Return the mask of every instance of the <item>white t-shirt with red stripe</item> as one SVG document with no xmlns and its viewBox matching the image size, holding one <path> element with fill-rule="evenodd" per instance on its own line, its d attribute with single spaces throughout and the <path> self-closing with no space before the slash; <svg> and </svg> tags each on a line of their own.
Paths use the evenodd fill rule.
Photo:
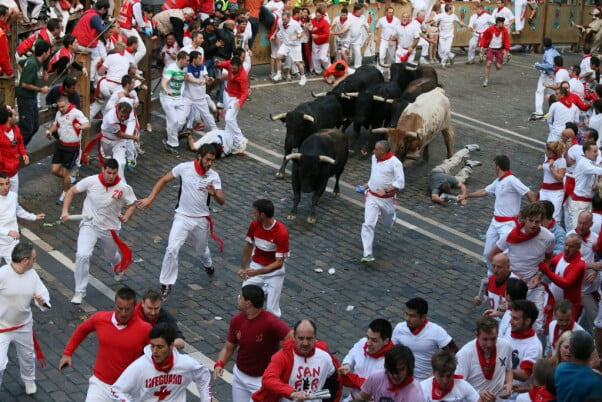
<svg viewBox="0 0 602 402">
<path fill-rule="evenodd" d="M 57 124 L 58 130 L 58 134 L 60 143 L 66 146 L 79 146 L 81 139 L 81 129 L 74 128 L 77 122 L 80 126 L 88 123 L 89 121 L 83 113 L 72 105 L 71 104 L 68 112 L 64 114 L 62 112 L 58 111 L 55 117 L 55 124 Z"/>
<path fill-rule="evenodd" d="M 285 225 L 277 220 L 268 228 L 264 227 L 258 220 L 254 220 L 250 225 L 246 235 L 246 241 L 254 246 L 252 254 L 252 261 L 261 266 L 266 266 L 274 262 L 278 258 L 285 258 L 289 256 L 289 234 Z M 262 276 L 276 276 L 285 274 L 285 267 L 284 264 L 281 268 Z"/>
</svg>

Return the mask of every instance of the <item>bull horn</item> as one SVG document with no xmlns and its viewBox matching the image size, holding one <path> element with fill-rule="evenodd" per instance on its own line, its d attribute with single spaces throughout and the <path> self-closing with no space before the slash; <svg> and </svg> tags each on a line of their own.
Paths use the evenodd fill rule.
<svg viewBox="0 0 602 402">
<path fill-rule="evenodd" d="M 395 100 L 396 99 L 386 99 L 386 101 L 385 99 L 386 103 L 393 104 Z"/>
<path fill-rule="evenodd" d="M 347 92 L 342 94 L 348 97 L 353 97 L 357 98 L 359 96 L 359 92 Z"/>
<path fill-rule="evenodd" d="M 281 113 L 274 116 L 270 113 L 270 119 L 273 121 L 275 121 L 286 117 L 287 113 Z"/>
<path fill-rule="evenodd" d="M 388 134 L 388 128 L 375 128 L 377 129 L 372 129 L 370 130 L 372 134 Z"/>
<path fill-rule="evenodd" d="M 373 99 L 374 101 L 385 102 L 386 100 L 385 98 L 381 96 L 373 95 Z"/>
<path fill-rule="evenodd" d="M 320 162 L 322 162 L 329 163 L 334 165 L 336 160 L 328 156 L 322 155 L 320 155 L 319 158 Z"/>
<path fill-rule="evenodd" d="M 350 100 L 352 98 L 348 96 L 344 93 L 342 93 L 340 94 L 341 98 Z"/>
<path fill-rule="evenodd" d="M 416 71 L 417 69 L 417 65 L 409 63 L 406 63 L 405 65 L 405 69 L 408 71 Z"/>
<path fill-rule="evenodd" d="M 326 96 L 326 92 L 314 92 L 312 89 L 311 94 L 311 96 L 315 98 L 316 97 L 321 97 Z"/>
<path fill-rule="evenodd" d="M 379 65 L 383 68 L 390 68 L 391 66 L 391 64 L 386 64 L 379 61 Z"/>
<path fill-rule="evenodd" d="M 406 132 L 406 137 L 407 137 L 411 139 L 418 139 L 418 133 L 414 131 L 410 131 L 412 132 Z"/>
<path fill-rule="evenodd" d="M 315 122 L 315 118 L 313 116 L 306 114 L 304 114 L 303 117 L 303 119 L 309 121 L 313 123 Z"/>
<path fill-rule="evenodd" d="M 291 153 L 284 158 L 289 161 L 293 159 L 300 159 L 302 155 L 301 153 Z"/>
</svg>

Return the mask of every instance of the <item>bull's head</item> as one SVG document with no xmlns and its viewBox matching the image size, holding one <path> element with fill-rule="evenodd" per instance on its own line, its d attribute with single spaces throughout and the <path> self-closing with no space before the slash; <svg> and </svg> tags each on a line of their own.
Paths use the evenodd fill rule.
<svg viewBox="0 0 602 402">
<path fill-rule="evenodd" d="M 405 150 L 404 159 L 410 159 L 415 160 L 419 159 L 420 151 L 424 143 L 424 130 L 421 128 L 416 131 L 409 131 L 405 133 L 405 142 L 404 140 Z"/>
</svg>

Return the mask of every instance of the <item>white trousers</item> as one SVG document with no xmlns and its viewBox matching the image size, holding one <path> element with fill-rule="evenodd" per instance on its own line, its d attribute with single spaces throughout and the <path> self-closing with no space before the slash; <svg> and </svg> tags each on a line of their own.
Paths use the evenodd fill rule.
<svg viewBox="0 0 602 402">
<path fill-rule="evenodd" d="M 3 375 L 8 363 L 8 349 L 11 343 L 15 344 L 16 351 L 19 363 L 21 379 L 25 382 L 30 382 L 35 381 L 35 355 L 32 328 L 33 321 L 31 321 L 23 327 L 12 331 L 0 333 L 0 384 L 2 383 Z"/>
<path fill-rule="evenodd" d="M 320 74 L 330 65 L 329 56 L 329 43 L 322 44 L 318 45 L 319 44 L 312 43 L 312 65 L 313 69 L 316 74 Z"/>
<path fill-rule="evenodd" d="M 192 249 L 200 256 L 206 252 L 210 232 L 209 227 L 209 222 L 205 217 L 192 218 L 176 213 L 172 225 L 169 236 L 168 244 L 163 261 L 160 276 L 160 283 L 164 285 L 172 285 L 176 282 L 178 274 L 178 257 L 180 249 L 184 244 L 189 234 L 192 234 L 194 241 L 194 245 Z"/>
<path fill-rule="evenodd" d="M 517 31 L 521 31 L 524 29 L 525 19 L 525 10 L 527 6 L 527 1 L 525 0 L 515 0 L 514 14 L 515 18 L 515 30 Z"/>
<path fill-rule="evenodd" d="M 15 247 L 20 241 L 15 239 L 7 235 L 0 235 L 0 258 L 3 258 L 6 264 L 10 264 L 12 261 L 12 252 Z"/>
<path fill-rule="evenodd" d="M 142 59 L 145 55 L 147 50 L 143 40 L 138 31 L 134 28 L 130 29 L 125 29 L 121 28 L 120 30 L 123 35 L 128 38 L 135 35 L 138 39 L 138 48 L 134 56 L 136 66 Z"/>
<path fill-rule="evenodd" d="M 479 44 L 480 34 L 475 32 L 471 38 L 469 42 L 468 55 L 468 61 L 472 61 L 475 59 L 476 53 L 476 49 L 479 48 Z"/>
<path fill-rule="evenodd" d="M 232 393 L 232 397 L 234 402 L 252 402 L 252 394 L 260 389 L 261 385 L 262 377 L 253 377 L 246 374 L 237 368 L 235 364 L 233 371 Z"/>
<path fill-rule="evenodd" d="M 39 17 L 44 1 L 42 0 L 19 0 L 19 6 L 22 12 L 24 21 L 29 21 L 29 19 L 36 19 Z M 28 3 L 34 4 L 34 8 L 32 9 L 31 16 L 29 17 L 27 12 L 28 8 Z"/>
<path fill-rule="evenodd" d="M 188 108 L 187 116 L 188 116 L 187 128 L 192 128 L 195 122 L 202 120 L 206 126 L 206 131 L 216 130 L 217 128 L 214 117 L 209 110 L 209 106 L 205 96 L 201 99 L 184 98 L 185 103 Z"/>
<path fill-rule="evenodd" d="M 113 93 L 121 88 L 121 85 L 114 82 L 107 81 L 106 79 L 99 79 L 98 84 L 99 95 L 105 100 L 102 102 L 97 99 L 90 105 L 90 117 L 93 118 L 98 113 L 102 111 L 105 107 L 105 102 L 108 101 Z"/>
<path fill-rule="evenodd" d="M 592 202 L 577 201 L 570 198 L 569 200 L 568 209 L 570 220 L 570 226 L 564 226 L 568 228 L 573 228 L 577 227 L 577 223 L 579 214 L 584 211 L 592 211 Z"/>
<path fill-rule="evenodd" d="M 172 147 L 179 147 L 178 133 L 185 125 L 187 116 L 186 113 L 186 108 L 182 98 L 169 96 L 162 91 L 160 94 L 160 101 L 166 117 L 166 122 L 167 144 Z"/>
<path fill-rule="evenodd" d="M 430 43 L 426 40 L 424 38 L 420 37 L 418 44 L 421 48 L 421 59 L 423 58 L 428 59 Z"/>
<path fill-rule="evenodd" d="M 90 259 L 93 253 L 94 247 L 99 239 L 101 242 L 104 258 L 110 262 L 112 271 L 114 265 L 120 261 L 121 257 L 116 244 L 111 235 L 110 231 L 106 230 L 102 230 L 96 227 L 91 222 L 81 221 L 80 228 L 78 236 L 74 276 L 75 282 L 75 292 L 85 292 L 89 281 Z"/>
<path fill-rule="evenodd" d="M 379 62 L 386 64 L 395 63 L 395 58 L 394 60 L 396 50 L 395 45 L 389 46 L 389 40 L 381 40 L 379 47 Z"/>
<path fill-rule="evenodd" d="M 240 99 L 232 97 L 224 90 L 224 104 L 226 109 L 225 120 L 225 130 L 228 134 L 232 135 L 233 141 L 233 149 L 239 148 L 243 144 L 245 137 L 242 132 L 237 122 L 237 118 L 240 108 L 236 108 L 235 105 Z"/>
<path fill-rule="evenodd" d="M 455 56 L 451 53 L 451 50 L 454 37 L 453 36 L 449 37 L 443 37 L 439 36 L 438 49 L 439 56 L 441 60 L 441 63 L 445 63 Z"/>
<path fill-rule="evenodd" d="M 355 69 L 359 68 L 362 64 L 362 62 L 363 58 L 361 49 L 362 45 L 361 41 L 360 43 L 351 43 L 350 48 L 352 52 L 353 62 L 353 66 Z"/>
<path fill-rule="evenodd" d="M 85 402 L 113 402 L 113 400 L 110 395 L 111 395 L 111 385 L 105 383 L 93 375 L 89 380 L 89 385 Z"/>
<path fill-rule="evenodd" d="M 265 294 L 265 309 L 279 317 L 281 316 L 281 312 L 279 304 L 285 275 L 272 275 L 267 276 L 263 275 L 258 275 L 250 278 L 243 281 L 242 286 L 250 285 L 251 284 L 256 285 L 262 288 Z M 263 266 L 252 261 L 249 268 L 256 269 L 262 268 Z"/>
<path fill-rule="evenodd" d="M 527 299 L 533 302 L 536 306 L 538 310 L 538 316 L 536 321 L 533 326 L 533 329 L 539 334 L 543 332 L 544 316 L 544 309 L 547 295 L 543 285 L 539 284 L 537 287 L 528 290 L 527 295 Z"/>
<path fill-rule="evenodd" d="M 485 245 L 483 253 L 485 262 L 487 266 L 487 278 L 492 274 L 492 265 L 491 261 L 488 256 L 490 252 L 496 244 L 499 239 L 513 229 L 516 225 L 515 221 L 501 222 L 497 222 L 493 217 L 491 222 L 486 233 Z"/>
<path fill-rule="evenodd" d="M 363 256 L 368 256 L 373 254 L 373 245 L 375 228 L 380 214 L 383 223 L 387 230 L 391 229 L 396 219 L 395 201 L 395 197 L 387 198 L 380 198 L 367 193 L 365 200 L 365 215 L 361 230 L 361 237 L 363 245 Z"/>
<path fill-rule="evenodd" d="M 564 199 L 564 194 L 565 196 L 564 190 L 549 190 L 541 189 L 539 192 L 539 197 L 540 201 L 547 200 L 551 202 L 554 206 L 554 213 L 553 217 L 556 221 L 556 222 L 560 223 L 562 218 L 562 206 Z"/>
<path fill-rule="evenodd" d="M 101 145 L 102 151 L 105 157 L 111 157 L 117 161 L 119 165 L 118 168 L 118 173 L 121 178 L 125 181 L 125 174 L 124 174 L 126 163 L 126 145 L 128 140 L 123 139 L 115 140 L 110 140 L 106 138 L 101 138 Z"/>
<path fill-rule="evenodd" d="M 543 109 L 545 94 L 547 90 L 543 84 L 546 83 L 553 84 L 553 80 L 545 73 L 541 72 L 539 77 L 535 94 L 535 113 L 539 114 L 543 114 Z"/>
</svg>

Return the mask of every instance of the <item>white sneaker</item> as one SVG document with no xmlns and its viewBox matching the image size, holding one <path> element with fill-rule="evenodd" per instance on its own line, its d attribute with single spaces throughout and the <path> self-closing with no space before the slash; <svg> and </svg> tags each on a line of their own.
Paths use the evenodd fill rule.
<svg viewBox="0 0 602 402">
<path fill-rule="evenodd" d="M 304 86 L 306 84 L 307 80 L 306 76 L 304 75 L 303 74 L 300 78 L 299 83 L 300 86 Z"/>
<path fill-rule="evenodd" d="M 71 303 L 74 304 L 78 305 L 82 303 L 83 299 L 86 295 L 86 294 L 85 290 L 84 292 L 76 292 L 71 300 Z"/>
<path fill-rule="evenodd" d="M 248 140 L 249 139 L 245 138 L 244 139 L 240 145 L 239 147 L 233 147 L 232 150 L 232 154 L 240 154 L 245 152 L 247 146 Z"/>
<path fill-rule="evenodd" d="M 282 80 L 282 76 L 281 72 L 278 72 L 274 75 L 273 80 L 275 82 L 277 82 Z"/>
<path fill-rule="evenodd" d="M 480 150 L 480 146 L 477 144 L 469 144 L 465 145 L 465 148 L 468 149 L 469 152 L 475 151 L 479 151 Z"/>
<path fill-rule="evenodd" d="M 37 387 L 35 382 L 33 381 L 29 382 L 25 382 L 25 393 L 28 395 L 32 395 L 36 393 L 37 391 Z"/>
</svg>

